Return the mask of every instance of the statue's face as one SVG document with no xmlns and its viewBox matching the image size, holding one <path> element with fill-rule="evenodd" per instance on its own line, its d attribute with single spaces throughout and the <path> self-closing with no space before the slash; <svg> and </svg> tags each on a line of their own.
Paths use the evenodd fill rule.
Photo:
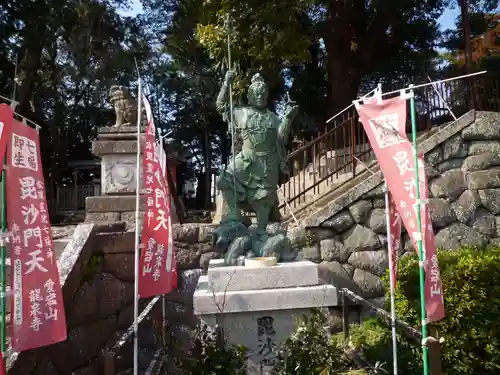
<svg viewBox="0 0 500 375">
<path fill-rule="evenodd" d="M 249 104 L 254 107 L 259 108 L 265 108 L 267 104 L 268 97 L 268 93 L 267 89 L 265 85 L 257 85 L 259 86 L 254 86 L 248 89 L 248 96 Z"/>
</svg>

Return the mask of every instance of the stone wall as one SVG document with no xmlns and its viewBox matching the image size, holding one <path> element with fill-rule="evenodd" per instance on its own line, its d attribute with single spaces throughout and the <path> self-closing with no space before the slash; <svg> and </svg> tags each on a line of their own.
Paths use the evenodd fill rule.
<svg viewBox="0 0 500 375">
<path fill-rule="evenodd" d="M 133 346 L 133 335 L 127 334 L 133 322 L 134 271 L 134 247 L 135 233 L 128 231 L 126 223 L 103 224 L 84 223 L 75 228 L 72 238 L 59 259 L 59 265 L 67 321 L 68 337 L 66 341 L 50 346 L 27 351 L 10 357 L 8 361 L 9 375 L 25 374 L 44 375 L 102 375 L 106 353 L 114 352 L 116 371 L 122 374 L 132 374 Z M 167 346 L 170 356 L 177 358 L 187 355 L 190 348 L 190 332 L 199 324 L 193 313 L 192 298 L 201 272 L 200 267 L 207 266 L 210 258 L 216 256 L 211 247 L 211 225 L 201 226 L 195 224 L 183 226 L 174 225 L 179 271 L 179 287 L 166 296 Z M 139 331 L 139 345 L 140 349 L 139 364 L 141 371 L 146 370 L 158 348 L 162 347 L 162 304 L 159 300 L 140 324 Z M 175 358 L 166 364 L 169 373 L 175 373 Z M 151 299 L 140 300 L 140 312 L 150 303 Z"/>
<path fill-rule="evenodd" d="M 120 329 L 126 329 L 132 320 L 133 280 L 129 278 L 133 271 L 133 237 L 131 247 L 125 244 L 129 239 L 114 237 L 114 233 L 123 231 L 125 225 L 119 223 L 109 225 L 81 224 L 76 228 L 72 239 L 66 247 L 58 262 L 62 286 L 68 332 L 68 339 L 62 343 L 23 352 L 13 358 L 8 374 L 39 374 L 50 375 L 81 374 L 90 375 L 99 373 L 100 357 L 102 349 Z"/>
<path fill-rule="evenodd" d="M 444 249 L 453 249 L 467 245 L 480 247 L 490 244 L 500 245 L 500 113 L 478 112 L 474 123 L 465 117 L 440 129 L 420 145 L 420 150 L 425 153 L 426 167 L 430 196 L 429 204 L 437 246 Z M 380 171 L 349 191 L 336 200 L 307 220 L 316 224 L 308 228 L 311 239 L 303 251 L 303 256 L 319 263 L 320 273 L 325 280 L 339 287 L 346 287 L 367 298 L 383 297 L 384 291 L 380 276 L 384 274 L 388 266 L 383 177 Z M 403 233 L 401 256 L 414 251 L 407 234 Z"/>
<path fill-rule="evenodd" d="M 52 346 L 24 352 L 9 360 L 10 366 L 9 375 L 25 374 L 64 375 L 102 375 L 104 353 L 116 346 L 130 326 L 133 318 L 134 232 L 127 232 L 123 224 L 79 224 L 59 261 L 68 326 L 68 340 Z M 431 199 L 430 206 L 438 246 L 449 249 L 465 245 L 483 246 L 489 243 L 500 244 L 500 114 L 483 112 L 477 114 L 476 122 L 472 112 L 434 133 L 419 146 L 425 154 Z M 348 188 L 305 220 L 304 225 L 289 229 L 287 234 L 298 253 L 298 259 L 309 259 L 319 264 L 320 276 L 326 281 L 338 287 L 346 287 L 367 298 L 374 299 L 383 296 L 384 290 L 380 277 L 387 268 L 383 181 L 382 172 L 378 172 L 356 185 Z M 191 342 L 191 333 L 198 322 L 193 313 L 192 297 L 199 277 L 211 259 L 220 257 L 212 245 L 212 233 L 216 226 L 209 224 L 174 225 L 174 236 L 179 274 L 179 288 L 166 296 L 168 353 L 171 359 L 167 364 L 168 374 L 175 374 L 175 358 L 187 355 Z M 161 343 L 161 303 L 156 303 L 150 316 L 141 327 L 139 333 L 141 351 L 140 366 L 144 369 Z M 117 369 L 124 374 L 129 373 L 132 365 L 133 352 L 132 339 L 120 345 L 116 360 Z M 406 232 L 401 255 L 412 251 Z M 281 224 L 271 224 L 267 230 L 273 232 L 283 228 Z M 142 301 L 142 306 L 150 301 Z"/>
</svg>

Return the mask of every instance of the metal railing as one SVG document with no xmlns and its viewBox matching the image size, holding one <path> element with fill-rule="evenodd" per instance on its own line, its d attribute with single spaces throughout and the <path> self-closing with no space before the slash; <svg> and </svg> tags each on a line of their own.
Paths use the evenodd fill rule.
<svg viewBox="0 0 500 375">
<path fill-rule="evenodd" d="M 282 181 L 281 186 L 284 196 L 280 208 L 285 215 L 289 214 L 290 209 L 294 211 L 312 203 L 317 196 L 333 190 L 344 182 L 354 177 L 364 169 L 364 165 L 375 159 L 362 125 L 358 120 L 357 111 L 352 108 L 344 113 L 331 123 L 331 127 L 325 131 L 316 138 L 292 151 L 288 157 L 288 163 L 289 175 Z M 453 120 L 446 107 L 447 104 L 458 118 L 471 109 L 491 111 L 500 111 L 500 74 L 486 74 L 456 81 L 444 82 L 431 86 L 415 89 L 415 99 L 417 114 L 417 131 L 424 131 Z M 411 124 L 409 108 L 407 114 L 407 130 L 409 133 Z M 392 91 L 394 87 L 386 86 L 386 92 Z M 440 96 L 447 102 L 442 103 Z M 285 203 L 285 199 L 289 203 L 289 208 Z"/>
<path fill-rule="evenodd" d="M 96 184 L 90 185 L 79 185 L 68 187 L 57 187 L 55 200 L 53 203 L 55 207 L 56 212 L 61 211 L 76 211 L 85 209 L 85 201 L 86 197 L 91 196 L 97 196 L 101 195 L 101 186 Z"/>
</svg>

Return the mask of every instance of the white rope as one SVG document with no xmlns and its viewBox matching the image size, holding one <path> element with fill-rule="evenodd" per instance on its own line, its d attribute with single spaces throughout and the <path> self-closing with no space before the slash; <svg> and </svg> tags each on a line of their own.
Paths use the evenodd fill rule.
<svg viewBox="0 0 500 375">
<path fill-rule="evenodd" d="M 278 185 L 278 189 L 281 193 L 283 196 L 283 197 L 285 204 L 289 210 L 297 226 L 299 226 L 299 223 L 291 208 L 288 201 L 287 200 L 283 190 L 282 191 L 282 187 Z"/>
<path fill-rule="evenodd" d="M 488 72 L 486 71 L 482 71 L 480 72 L 472 73 L 464 75 L 454 77 L 446 79 L 440 80 L 418 85 L 410 85 L 402 89 L 400 89 L 385 93 L 382 94 L 382 96 L 390 95 L 395 93 L 399 93 L 403 90 L 411 89 L 415 89 L 424 87 L 429 86 L 436 84 L 453 81 L 456 80 L 469 77 L 484 74 Z"/>
<path fill-rule="evenodd" d="M 23 120 L 31 124 L 39 131 L 40 128 L 41 130 L 41 126 L 33 121 L 25 117 L 14 111 L 14 114 L 21 118 Z M 19 104 L 16 100 L 0 95 L 0 99 L 7 101 L 12 105 L 15 105 Z"/>
<path fill-rule="evenodd" d="M 435 82 L 434 84 L 429 76 L 427 77 L 430 83 L 432 83 L 432 88 L 433 88 L 435 92 L 446 107 L 449 112 L 455 121 L 457 121 L 457 118 L 447 103 L 437 89 L 436 85 L 435 87 Z"/>
<path fill-rule="evenodd" d="M 393 359 L 393 374 L 396 375 L 398 374 L 398 366 L 397 345 L 396 322 L 395 297 L 394 263 L 392 248 L 393 245 L 392 240 L 390 216 L 390 205 L 389 194 L 390 194 L 386 181 L 384 185 L 385 195 L 385 213 L 386 221 L 387 243 L 387 247 L 389 263 L 390 294 L 391 318 L 392 343 Z"/>
<path fill-rule="evenodd" d="M 349 109 L 353 106 L 352 102 L 351 104 L 327 120 L 326 123 L 330 123 L 332 121 L 340 115 Z M 368 96 L 379 89 L 378 88 L 377 86 L 376 88 L 372 90 L 366 94 L 361 97 L 360 99 L 362 99 Z"/>
<path fill-rule="evenodd" d="M 364 167 L 365 167 L 365 169 L 373 175 L 375 175 L 375 172 L 374 172 L 362 161 L 357 157 L 354 155 L 353 154 L 353 158 L 358 162 Z"/>
</svg>

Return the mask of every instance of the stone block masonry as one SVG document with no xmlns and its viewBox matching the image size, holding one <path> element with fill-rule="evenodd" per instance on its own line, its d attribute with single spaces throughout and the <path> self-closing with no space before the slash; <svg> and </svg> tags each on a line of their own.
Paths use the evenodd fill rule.
<svg viewBox="0 0 500 375">
<path fill-rule="evenodd" d="M 121 126 L 103 127 L 98 130 L 98 138 L 92 142 L 92 152 L 101 159 L 101 186 L 102 196 L 86 197 L 86 222 L 125 222 L 129 230 L 135 230 L 135 201 L 137 178 L 139 178 L 142 186 L 142 162 L 140 170 L 136 172 L 137 162 L 137 127 L 128 124 Z M 177 221 L 175 205 L 172 198 L 172 216 L 175 223 Z M 141 221 L 144 214 L 145 202 L 141 198 Z M 144 136 L 140 141 L 141 150 L 144 151 Z M 171 152 L 173 158 L 177 158 L 177 152 Z"/>
<path fill-rule="evenodd" d="M 500 115 L 496 113 L 480 112 L 475 115 L 470 113 L 457 121 L 442 127 L 420 145 L 425 154 L 430 194 L 430 208 L 438 247 L 452 249 L 465 245 L 482 246 L 488 244 L 500 244 L 500 158 L 495 150 L 500 142 Z M 319 264 L 319 277 L 339 288 L 345 287 L 369 299 L 376 299 L 384 295 L 384 286 L 380 278 L 388 267 L 386 231 L 384 209 L 383 175 L 377 173 L 349 190 L 342 196 L 306 219 L 307 230 L 302 227 L 288 229 L 288 236 L 298 251 L 298 259 L 310 260 Z M 179 266 L 183 269 L 195 267 L 206 268 L 210 259 L 218 258 L 218 254 L 211 246 L 211 232 L 216 227 L 206 225 L 202 227 L 182 226 L 175 233 Z M 401 256 L 413 250 L 408 237 L 404 232 Z"/>
<path fill-rule="evenodd" d="M 104 224 L 83 223 L 76 228 L 72 238 L 64 249 L 58 261 L 67 321 L 68 339 L 61 343 L 16 354 L 8 358 L 9 375 L 25 374 L 44 375 L 98 375 L 103 373 L 103 353 L 116 346 L 117 342 L 129 328 L 133 321 L 134 263 L 134 232 L 126 231 L 126 223 Z M 167 334 L 168 342 L 175 343 L 170 350 L 170 354 L 180 357 L 188 355 L 191 345 L 189 332 L 194 330 L 198 323 L 193 312 L 193 295 L 200 274 L 199 263 L 194 263 L 191 271 L 184 262 L 179 273 L 179 287 L 167 295 Z M 142 374 L 145 371 L 161 342 L 161 303 L 157 303 L 153 311 L 141 325 L 139 333 L 140 355 L 139 362 Z M 133 349 L 132 340 L 122 346 L 116 358 L 116 363 L 118 371 L 127 371 L 132 367 Z M 190 228 L 175 226 L 176 240 L 189 241 Z M 140 311 L 149 303 L 150 299 L 143 299 L 140 304 Z M 175 365 L 174 361 L 166 365 L 171 367 Z"/>
<path fill-rule="evenodd" d="M 14 358 L 9 358 L 9 375 L 21 374 L 66 375 L 96 375 L 102 373 L 102 351 L 114 344 L 132 322 L 134 232 L 127 232 L 123 224 L 85 224 L 79 226 L 61 256 L 59 265 L 68 322 L 69 339 L 63 343 L 22 353 Z M 430 207 L 437 245 L 445 249 L 454 249 L 461 246 L 500 245 L 500 113 L 478 112 L 465 115 L 457 121 L 441 127 L 419 145 L 420 150 L 425 153 L 430 194 Z M 369 174 L 358 183 L 348 184 L 344 191 L 338 191 L 337 198 L 319 207 L 305 218 L 302 226 L 288 229 L 287 235 L 296 251 L 298 260 L 309 260 L 317 264 L 316 277 L 337 288 L 345 287 L 375 302 L 384 295 L 384 286 L 380 278 L 386 270 L 387 265 L 383 186 L 383 175 L 377 171 L 373 176 Z M 207 271 L 210 261 L 221 257 L 212 244 L 212 236 L 215 226 L 208 224 L 174 225 L 174 237 L 179 273 L 180 288 L 167 296 L 168 334 L 172 339 L 172 349 L 173 356 L 184 356 L 189 350 L 191 332 L 198 322 L 193 311 L 193 293 L 199 276 Z M 135 210 L 133 194 L 122 193 L 87 200 L 88 215 L 102 215 L 106 212 L 121 213 L 104 217 L 103 221 L 123 220 L 122 213 L 131 213 Z M 121 370 L 130 367 L 131 347 L 126 345 L 118 361 Z M 150 328 L 142 330 L 141 342 L 153 345 L 154 330 L 152 323 Z M 400 256 L 414 251 L 405 232 Z M 274 233 L 284 224 L 270 224 L 267 231 Z M 302 284 L 309 284 L 311 273 L 301 275 Z M 235 313 L 234 325 L 240 324 L 239 319 Z M 108 139 L 115 139 L 116 135 L 111 131 Z M 288 283 L 284 274 L 279 282 Z M 151 317 L 159 316 L 157 311 Z"/>
<path fill-rule="evenodd" d="M 430 196 L 429 205 L 437 246 L 442 249 L 454 249 L 464 246 L 500 245 L 500 156 L 500 114 L 491 112 L 477 112 L 475 119 L 468 114 L 457 121 L 444 126 L 419 145 L 419 149 L 425 153 L 426 167 Z M 386 228 L 385 224 L 383 178 L 381 172 L 377 172 L 333 202 L 309 217 L 305 222 L 310 226 L 307 231 L 313 238 L 302 252 L 303 257 L 319 263 L 319 276 L 339 288 L 345 287 L 367 298 L 376 298 L 384 296 L 384 287 L 380 278 L 385 272 L 388 266 Z M 408 235 L 404 232 L 400 256 L 414 252 Z"/>
</svg>

